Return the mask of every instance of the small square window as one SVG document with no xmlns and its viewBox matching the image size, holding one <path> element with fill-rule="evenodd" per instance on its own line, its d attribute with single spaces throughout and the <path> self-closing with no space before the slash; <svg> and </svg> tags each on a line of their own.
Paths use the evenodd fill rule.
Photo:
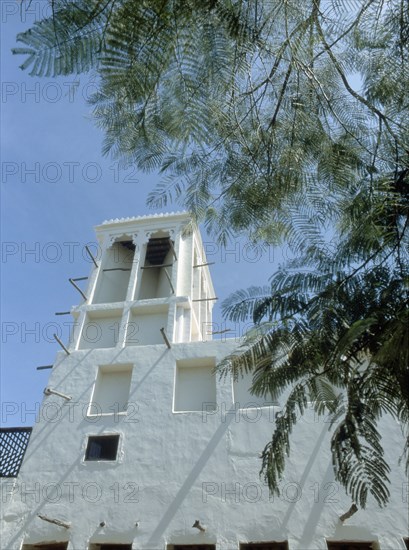
<svg viewBox="0 0 409 550">
<path fill-rule="evenodd" d="M 238 404 L 240 409 L 257 408 L 278 405 L 278 401 L 272 401 L 270 396 L 263 397 L 254 395 L 250 392 L 253 382 L 253 377 L 254 373 L 244 373 L 239 376 L 237 380 L 233 380 L 233 389 L 234 403 Z"/>
<path fill-rule="evenodd" d="M 106 435 L 104 436 L 89 436 L 87 446 L 85 457 L 85 461 L 102 460 L 116 460 L 119 441 L 119 435 Z"/>
<path fill-rule="evenodd" d="M 176 374 L 174 396 L 174 412 L 205 411 L 216 410 L 216 378 L 213 372 L 215 365 L 215 358 L 195 358 L 191 359 L 178 360 L 176 367 Z"/>
<path fill-rule="evenodd" d="M 117 412 L 126 412 L 130 391 L 132 372 L 132 365 L 108 365 L 99 367 L 91 402 L 88 411 L 89 416 L 101 414 L 114 414 Z"/>
<path fill-rule="evenodd" d="M 269 541 L 267 542 L 258 542 L 240 543 L 240 550 L 288 550 L 288 541 Z"/>
</svg>

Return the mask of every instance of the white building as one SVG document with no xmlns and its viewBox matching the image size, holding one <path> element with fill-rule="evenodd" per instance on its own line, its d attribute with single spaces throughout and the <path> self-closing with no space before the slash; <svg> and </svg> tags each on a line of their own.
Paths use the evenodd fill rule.
<svg viewBox="0 0 409 550">
<path fill-rule="evenodd" d="M 4 550 L 131 550 L 395 550 L 408 548 L 408 485 L 398 461 L 403 446 L 400 426 L 390 419 L 384 419 L 387 457 L 392 468 L 390 505 L 382 510 L 373 502 L 342 523 L 339 518 L 351 507 L 351 500 L 333 478 L 327 423 L 310 412 L 300 421 L 292 437 L 292 450 L 280 497 L 271 498 L 265 485 L 259 480 L 260 452 L 271 436 L 279 404 L 264 403 L 247 392 L 250 380 L 219 380 L 212 371 L 216 364 L 239 344 L 234 340 L 212 340 L 211 313 L 215 295 L 198 230 L 190 224 L 186 213 L 108 221 L 95 228 L 102 253 L 83 288 L 83 303 L 71 310 L 77 325 L 71 341 L 57 356 L 18 477 L 2 478 L 2 519 L 0 547 Z M 6 448 L 6 462 L 11 460 Z"/>
</svg>

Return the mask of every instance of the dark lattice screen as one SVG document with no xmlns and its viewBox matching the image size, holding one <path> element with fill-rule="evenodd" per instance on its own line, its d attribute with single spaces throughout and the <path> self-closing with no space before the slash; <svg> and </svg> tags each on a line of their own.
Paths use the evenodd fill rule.
<svg viewBox="0 0 409 550">
<path fill-rule="evenodd" d="M 0 428 L 0 477 L 16 477 L 18 474 L 27 446 L 31 434 L 32 428 L 19 427 L 17 428 Z"/>
</svg>

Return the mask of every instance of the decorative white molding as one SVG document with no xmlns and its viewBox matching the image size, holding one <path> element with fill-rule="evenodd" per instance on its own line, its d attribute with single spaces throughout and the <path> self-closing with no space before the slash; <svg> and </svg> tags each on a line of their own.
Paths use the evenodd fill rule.
<svg viewBox="0 0 409 550">
<path fill-rule="evenodd" d="M 138 252 L 139 250 L 139 244 L 140 246 L 139 237 L 139 233 L 135 232 L 130 235 L 131 237 L 132 242 L 135 246 L 135 252 Z"/>
<path fill-rule="evenodd" d="M 106 248 L 110 248 L 114 243 L 120 241 L 123 237 L 127 237 L 131 238 L 132 242 L 134 242 L 133 239 L 137 236 L 134 232 L 130 234 L 131 233 L 125 232 L 120 232 L 116 233 L 110 233 L 107 238 L 107 243 Z"/>
<path fill-rule="evenodd" d="M 177 211 L 175 212 L 165 213 L 149 214 L 140 216 L 132 217 L 125 217 L 112 219 L 103 221 L 101 225 L 106 225 L 116 223 L 130 222 L 151 219 L 165 218 L 174 216 L 179 215 L 189 215 L 189 212 L 185 211 Z"/>
<path fill-rule="evenodd" d="M 143 244 L 147 243 L 152 236 L 160 232 L 160 233 L 164 233 L 168 234 L 170 238 L 174 240 L 176 231 L 175 232 L 175 228 L 159 228 L 157 229 L 145 231 L 145 238 L 143 242 Z"/>
</svg>

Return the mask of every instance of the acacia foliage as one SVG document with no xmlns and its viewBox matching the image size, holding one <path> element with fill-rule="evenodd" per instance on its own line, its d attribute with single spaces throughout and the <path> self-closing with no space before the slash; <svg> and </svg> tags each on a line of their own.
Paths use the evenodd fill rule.
<svg viewBox="0 0 409 550">
<path fill-rule="evenodd" d="M 332 452 L 335 474 L 355 500 L 364 506 L 370 493 L 381 506 L 388 500 L 386 464 L 376 422 L 385 411 L 407 426 L 409 403 L 406 381 L 408 376 L 408 178 L 409 170 L 408 107 L 409 74 L 408 67 L 409 7 L 407 0 L 155 0 L 51 0 L 52 15 L 16 37 L 20 45 L 14 52 L 25 57 L 21 67 L 34 76 L 56 76 L 91 72 L 99 86 L 91 101 L 95 120 L 105 131 L 104 151 L 145 171 L 156 170 L 164 176 L 148 200 L 156 208 L 178 199 L 222 242 L 240 232 L 269 243 L 286 241 L 295 258 L 273 275 L 267 289 L 252 288 L 234 293 L 224 304 L 225 314 L 233 320 L 251 317 L 260 327 L 255 339 L 251 333 L 243 348 L 223 362 L 219 371 L 237 376 L 245 369 L 254 372 L 254 393 L 276 396 L 289 385 L 292 391 L 263 454 L 262 471 L 272 491 L 277 491 L 298 410 L 303 412 L 307 400 L 315 401 L 318 412 L 334 414 Z"/>
<path fill-rule="evenodd" d="M 301 3 L 295 0 L 254 1 L 204 0 L 53 0 L 53 16 L 40 21 L 16 38 L 23 45 L 13 51 L 25 57 L 22 67 L 35 76 L 78 74 L 94 70 L 100 90 L 93 97 L 95 119 L 106 131 L 104 152 L 110 151 L 125 163 L 135 163 L 143 170 L 160 170 L 166 175 L 152 195 L 149 203 L 157 208 L 179 198 L 223 240 L 244 227 L 258 237 L 276 239 L 286 230 L 280 215 L 295 192 L 325 181 L 328 193 L 378 173 L 407 169 L 407 114 L 409 9 L 406 0 L 308 0 Z"/>
</svg>

